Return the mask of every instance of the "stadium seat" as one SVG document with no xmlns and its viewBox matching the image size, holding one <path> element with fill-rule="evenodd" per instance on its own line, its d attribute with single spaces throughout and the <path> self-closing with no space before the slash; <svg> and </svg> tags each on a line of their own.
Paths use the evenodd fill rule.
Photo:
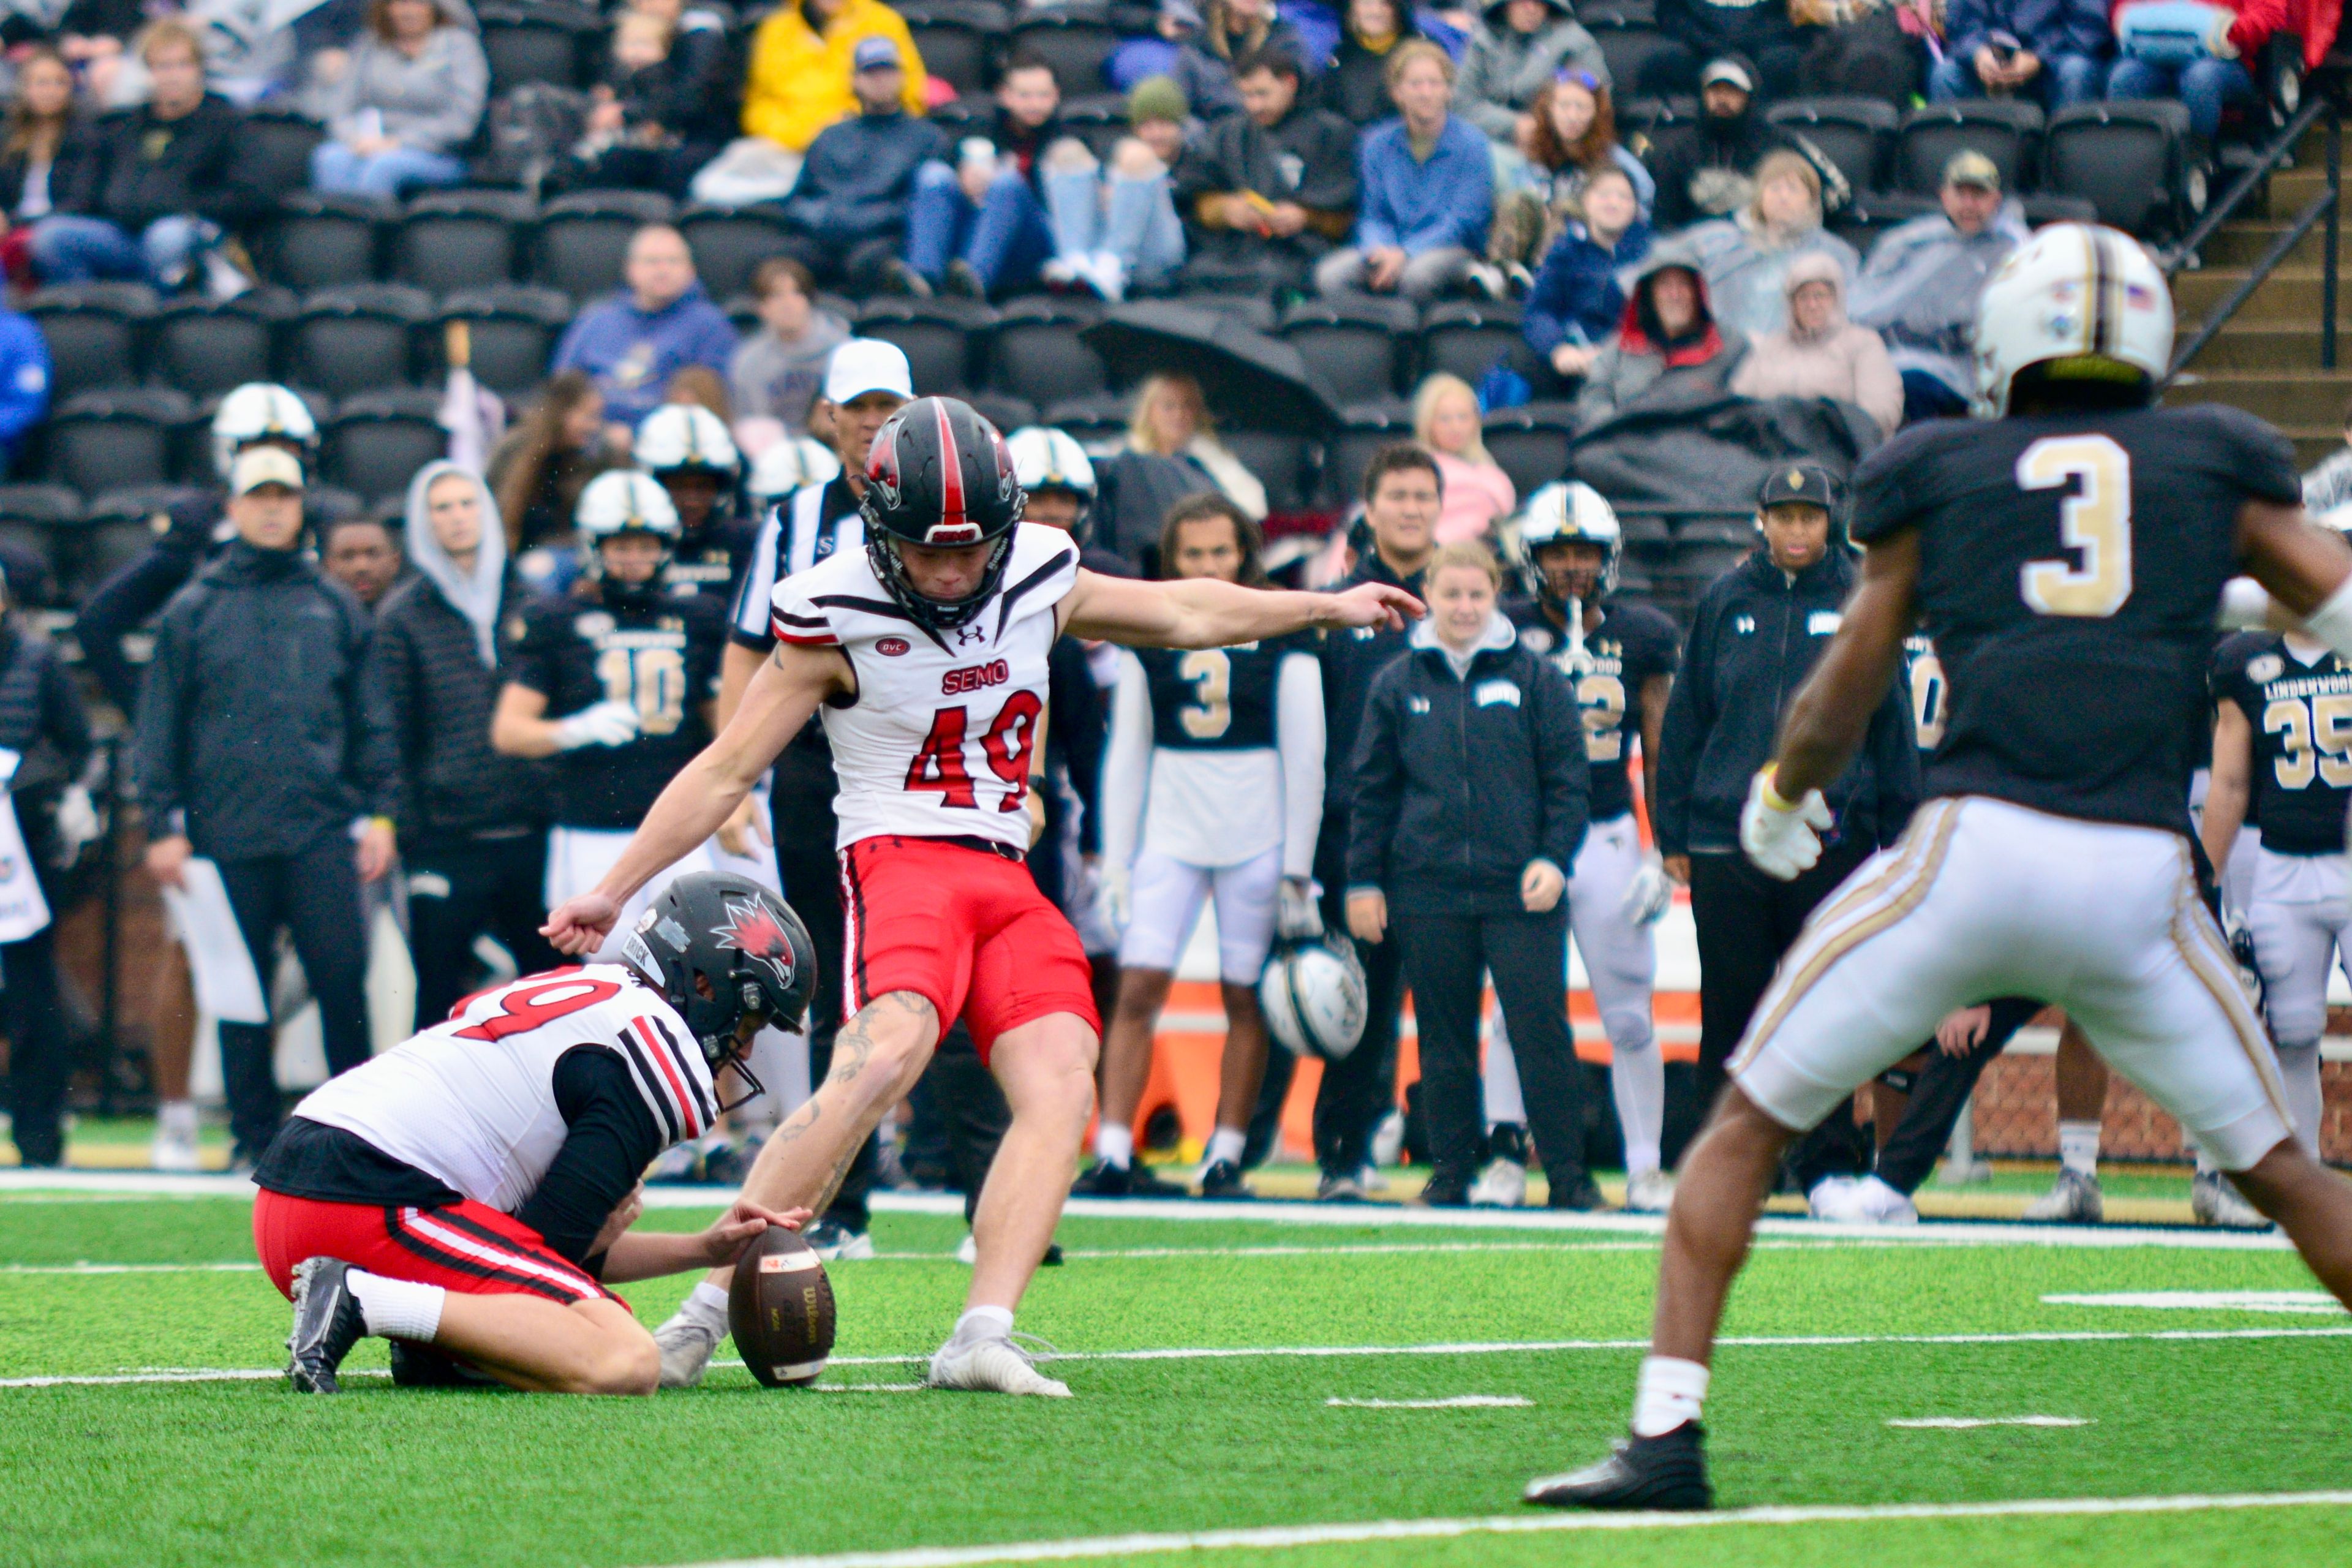
<svg viewBox="0 0 2352 1568">
<path fill-rule="evenodd" d="M 595 9 L 558 0 L 504 0 L 478 7 L 479 42 L 490 68 L 490 91 L 494 95 L 528 83 L 543 83 L 570 88 L 581 87 L 588 78 L 587 63 L 604 28 Z"/>
<path fill-rule="evenodd" d="M 1940 211 L 1937 198 L 1905 193 L 1876 192 L 1862 194 L 1839 211 L 1829 215 L 1826 227 L 1866 255 L 1876 237 L 1887 230 L 1914 218 Z"/>
<path fill-rule="evenodd" d="M 976 95 L 948 100 L 933 107 L 927 117 L 953 142 L 968 135 L 986 135 L 992 125 L 994 108 L 988 97 Z"/>
<path fill-rule="evenodd" d="M 1106 88 L 1103 65 L 1122 40 L 1106 20 L 1102 8 L 1085 0 L 1069 0 L 1051 10 L 1033 10 L 1013 23 L 1006 54 L 1027 53 L 1042 58 L 1051 65 L 1065 98 L 1102 92 Z"/>
<path fill-rule="evenodd" d="M 9 554 L 7 592 L 14 604 L 47 606 L 58 604 L 76 542 L 73 536 L 84 515 L 80 499 L 75 492 L 58 484 L 0 484 L 0 550 Z M 18 560 L 26 558 L 37 563 L 44 582 L 27 582 Z"/>
<path fill-rule="evenodd" d="M 2091 202 L 2099 220 L 2139 236 L 2195 221 L 2186 198 L 2186 168 L 2189 125 L 2186 106 L 2176 100 L 2119 100 L 2082 104 L 2053 115 L 2044 132 L 2042 193 Z"/>
<path fill-rule="evenodd" d="M 1042 406 L 1105 391 L 1108 384 L 1107 368 L 1099 356 L 1078 338 L 1080 331 L 1098 317 L 1098 310 L 1078 300 L 1033 297 L 1010 301 L 1000 312 L 991 341 L 985 384 L 992 390 L 1024 398 Z"/>
<path fill-rule="evenodd" d="M 1003 7 L 978 0 L 919 0 L 897 7 L 905 20 L 928 74 L 947 80 L 960 95 L 984 95 L 992 75 L 992 56 L 1009 26 Z"/>
<path fill-rule="evenodd" d="M 1219 313 L 1238 325 L 1269 334 L 1276 331 L 1278 318 L 1274 302 L 1262 292 L 1246 292 L 1224 288 L 1183 294 L 1181 302 L 1185 305 Z"/>
<path fill-rule="evenodd" d="M 235 300 L 218 303 L 199 298 L 172 300 L 160 309 L 149 331 L 147 364 L 150 378 L 200 399 L 246 383 L 273 379 L 274 337 L 292 308 L 291 296 L 281 288 L 252 289 Z"/>
<path fill-rule="evenodd" d="M 1269 509 L 1275 512 L 1297 512 L 1313 507 L 1318 485 L 1314 455 L 1307 441 L 1295 435 L 1240 428 L 1222 428 L 1219 438 L 1265 487 Z"/>
<path fill-rule="evenodd" d="M 1622 135 L 1643 134 L 1654 139 L 1665 131 L 1695 121 L 1698 112 L 1698 101 L 1695 97 L 1675 96 L 1671 98 L 1642 97 L 1621 99 L 1616 102 L 1616 121 Z"/>
<path fill-rule="evenodd" d="M 787 231 L 780 211 L 765 205 L 734 208 L 695 205 L 683 209 L 676 222 L 693 256 L 700 282 L 714 300 L 725 300 L 750 293 L 753 274 L 762 262 L 785 252 L 781 239 Z"/>
<path fill-rule="evenodd" d="M 437 399 L 435 394 L 411 389 L 371 392 L 343 402 L 322 429 L 321 468 L 331 481 L 364 498 L 370 505 L 401 504 L 412 475 L 425 463 L 446 456 L 447 437 L 437 421 Z"/>
<path fill-rule="evenodd" d="M 73 531 L 59 590 L 68 602 L 79 605 L 115 573 L 143 556 L 152 546 L 158 531 L 156 520 L 196 493 L 188 488 L 167 484 L 142 483 L 111 488 L 89 500 L 79 528 Z"/>
<path fill-rule="evenodd" d="M 988 392 L 974 392 L 966 398 L 971 406 L 1004 434 L 1038 422 L 1040 414 L 1035 405 L 1023 398 Z"/>
<path fill-rule="evenodd" d="M 1939 189 L 1944 169 L 1951 158 L 1963 149 L 1975 150 L 1989 158 L 1999 169 L 2004 192 L 2016 193 L 2031 188 L 2045 118 L 2037 104 L 2016 100 L 1979 99 L 1916 108 L 1902 117 L 1897 132 L 1890 184 L 1896 189 L 1931 195 Z"/>
<path fill-rule="evenodd" d="M 287 196 L 303 191 L 310 184 L 311 153 L 325 139 L 325 128 L 295 110 L 265 106 L 246 110 L 238 136 L 240 171 L 260 190 Z"/>
<path fill-rule="evenodd" d="M 163 484 L 171 474 L 173 430 L 192 417 L 191 403 L 184 395 L 169 388 L 121 388 L 82 393 L 66 401 L 43 426 L 44 477 L 87 496 L 122 486 Z"/>
<path fill-rule="evenodd" d="M 369 504 L 355 492 L 333 485 L 317 484 L 306 488 L 303 505 L 306 516 L 315 524 L 327 524 L 362 515 L 372 510 Z"/>
<path fill-rule="evenodd" d="M 1744 552 L 1752 551 L 1759 536 L 1753 519 L 1726 515 L 1689 518 L 1672 527 L 1672 540 L 1677 549 L 1703 546 L 1733 546 Z"/>
<path fill-rule="evenodd" d="M 285 331 L 281 361 L 287 379 L 340 398 L 413 381 L 419 330 L 432 316 L 430 299 L 420 290 L 399 284 L 371 284 L 320 291 L 305 298 Z"/>
<path fill-rule="evenodd" d="M 23 309 L 42 334 L 51 361 L 50 398 L 53 406 L 82 391 L 131 384 L 139 379 L 144 332 L 156 310 L 155 295 L 142 284 L 118 282 L 94 282 L 52 286 L 36 292 Z"/>
<path fill-rule="evenodd" d="M 2098 205 L 2086 198 L 2039 193 L 2020 198 L 2022 213 L 2029 226 L 2037 228 L 2052 223 L 2094 223 L 2101 221 Z"/>
<path fill-rule="evenodd" d="M 1568 477 L 1575 422 L 1573 405 L 1545 401 L 1495 412 L 1486 418 L 1482 438 L 1489 453 L 1511 480 L 1522 505 L 1537 488 Z"/>
<path fill-rule="evenodd" d="M 1803 139 L 1838 168 L 1855 194 L 1875 190 L 1881 186 L 1898 123 L 1897 110 L 1883 100 L 1857 97 L 1822 97 L 1789 100 L 1773 106 L 1767 113 L 1767 121 Z"/>
<path fill-rule="evenodd" d="M 412 199 L 399 217 L 393 235 L 391 275 L 399 281 L 437 293 L 497 285 L 513 278 L 525 252 L 534 206 L 528 195 L 506 191 L 457 190 L 425 193 Z"/>
<path fill-rule="evenodd" d="M 1689 86 L 1685 81 L 1669 84 L 1644 82 L 1643 77 L 1654 61 L 1675 52 L 1680 46 L 1648 22 L 1636 20 L 1632 15 L 1601 12 L 1585 18 L 1607 65 L 1613 96 L 1619 102 L 1649 93 L 1654 86 L 1668 85 L 1679 89 Z"/>
<path fill-rule="evenodd" d="M 620 287 L 627 246 L 635 230 L 646 224 L 672 221 L 675 210 L 667 198 L 654 193 L 631 191 L 594 191 L 565 195 L 545 205 L 540 216 L 530 280 L 563 290 L 578 301 Z"/>
<path fill-rule="evenodd" d="M 1130 400 L 1119 395 L 1105 391 L 1045 405 L 1040 417 L 1042 422 L 1070 434 L 1092 453 L 1124 443 L 1131 417 Z"/>
<path fill-rule="evenodd" d="M 1410 358 L 1411 343 L 1417 328 L 1416 313 L 1409 301 L 1362 295 L 1345 295 L 1298 301 L 1281 316 L 1279 333 L 1296 346 L 1311 369 L 1320 374 L 1339 403 L 1345 405 L 1390 397 L 1398 393 L 1400 362 Z"/>
<path fill-rule="evenodd" d="M 1543 368 L 1522 333 L 1519 307 L 1495 301 L 1455 300 L 1434 304 L 1423 318 L 1421 376 L 1444 372 L 1457 375 L 1475 387 L 1488 371 L 1502 363 L 1531 381 Z"/>
<path fill-rule="evenodd" d="M 1720 576 L 1740 564 L 1753 551 L 1752 542 L 1737 544 L 1704 542 L 1677 546 L 1669 567 L 1663 573 L 1654 574 L 1663 593 L 1669 591 L 1665 585 L 1671 581 L 1683 602 L 1693 602 Z"/>
<path fill-rule="evenodd" d="M 394 207 L 376 197 L 296 190 L 281 197 L 277 210 L 257 231 L 254 259 L 266 279 L 300 291 L 371 281 L 377 276 L 382 226 L 394 216 Z"/>
<path fill-rule="evenodd" d="M 921 300 L 898 297 L 878 297 L 868 301 L 856 317 L 858 334 L 896 344 L 908 355 L 914 389 L 919 395 L 961 395 L 972 388 L 972 366 L 986 338 L 992 312 L 974 301 L 942 299 Z"/>
<path fill-rule="evenodd" d="M 1322 473 L 1323 498 L 1328 505 L 1345 510 L 1360 498 L 1362 477 L 1374 454 L 1388 445 L 1413 439 L 1411 409 L 1395 399 L 1384 399 L 1344 407 L 1345 424 L 1327 443 Z"/>
<path fill-rule="evenodd" d="M 462 319 L 469 325 L 472 372 L 478 383 L 512 403 L 525 399 L 544 378 L 553 348 L 573 312 L 570 299 L 557 290 L 524 285 L 507 284 L 464 290 L 445 297 L 436 319 L 428 356 L 437 374 L 446 369 L 446 323 Z"/>
</svg>

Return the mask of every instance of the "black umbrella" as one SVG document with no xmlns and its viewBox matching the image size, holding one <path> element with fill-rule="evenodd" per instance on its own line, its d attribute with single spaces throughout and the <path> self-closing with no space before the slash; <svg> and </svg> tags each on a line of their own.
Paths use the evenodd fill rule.
<svg viewBox="0 0 2352 1568">
<path fill-rule="evenodd" d="M 1191 374 L 1200 384 L 1212 414 L 1230 427 L 1316 436 L 1343 422 L 1335 400 L 1293 344 L 1249 327 L 1223 311 L 1153 300 L 1118 307 L 1080 333 L 1081 339 L 1105 359 L 1114 379 L 1124 383 L 1153 374 Z"/>
</svg>

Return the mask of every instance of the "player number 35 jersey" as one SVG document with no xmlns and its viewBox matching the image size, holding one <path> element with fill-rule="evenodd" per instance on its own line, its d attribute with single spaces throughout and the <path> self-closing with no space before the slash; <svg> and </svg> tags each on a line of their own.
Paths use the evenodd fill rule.
<svg viewBox="0 0 2352 1568">
<path fill-rule="evenodd" d="M 824 710 L 823 720 L 838 776 L 838 847 L 875 837 L 978 837 L 1025 850 L 1032 823 L 1025 808 L 1033 754 L 1044 720 L 1050 650 L 1058 632 L 1055 608 L 1076 584 L 1079 558 L 1067 534 L 1042 525 L 1020 524 L 999 590 L 962 626 L 935 632 L 914 620 L 889 597 L 863 551 L 840 552 L 778 584 L 772 596 L 772 629 L 782 644 L 840 649 L 856 675 L 856 695 Z"/>
</svg>

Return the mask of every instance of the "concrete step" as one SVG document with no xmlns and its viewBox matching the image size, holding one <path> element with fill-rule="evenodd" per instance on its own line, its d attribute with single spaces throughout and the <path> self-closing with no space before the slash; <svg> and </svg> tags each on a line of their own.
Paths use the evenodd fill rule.
<svg viewBox="0 0 2352 1568">
<path fill-rule="evenodd" d="M 2327 428 L 2341 418 L 2347 398 L 2352 398 L 2352 370 L 2334 372 L 2191 372 L 2171 388 L 2168 401 L 2177 404 L 2220 403 L 2242 409 L 2280 426 Z"/>
<path fill-rule="evenodd" d="M 2263 219 L 2232 222 L 2207 241 L 2201 251 L 2202 271 L 2217 268 L 2247 268 L 2259 260 L 2288 226 L 2288 219 Z M 2324 257 L 2325 224 L 2307 232 L 2281 263 L 2288 267 L 2319 268 Z M 2352 258 L 2339 248 L 2339 268 Z M 2352 244 L 2352 232 L 2344 236 L 2347 244 Z"/>
<path fill-rule="evenodd" d="M 2291 326 L 2273 322 L 2249 321 L 2242 313 L 2200 353 L 2190 368 L 2204 374 L 2226 371 L 2316 371 L 2320 362 L 2320 338 L 2317 321 Z M 2352 367 L 2352 325 L 2347 325 L 2339 333 L 2339 364 Z M 2184 321 L 2179 331 L 2184 340 L 2194 329 L 2193 321 Z"/>
<path fill-rule="evenodd" d="M 2292 219 L 2326 188 L 2326 179 L 2324 163 L 2317 156 L 2300 163 L 2294 167 L 2275 172 L 2268 182 L 2268 216 L 2277 219 Z"/>
<path fill-rule="evenodd" d="M 2250 323 L 2258 321 L 2275 325 L 2316 327 L 2322 305 L 2322 276 L 2317 266 L 2288 266 L 2273 272 L 2245 302 L 2233 320 Z M 2250 275 L 2245 268 L 2210 267 L 2192 272 L 2181 272 L 2173 280 L 2177 313 L 2184 320 L 2197 320 L 2217 306 Z M 2352 289 L 2339 288 L 2336 307 L 2339 321 L 2352 321 Z"/>
</svg>

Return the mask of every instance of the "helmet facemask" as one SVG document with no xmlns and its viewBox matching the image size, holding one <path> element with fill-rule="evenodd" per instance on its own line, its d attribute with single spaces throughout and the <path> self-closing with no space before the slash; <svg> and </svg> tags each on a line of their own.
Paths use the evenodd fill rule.
<svg viewBox="0 0 2352 1568">
<path fill-rule="evenodd" d="M 953 600 L 934 599 L 919 591 L 907 573 L 898 540 L 889 533 L 869 531 L 866 546 L 872 570 L 894 602 L 919 625 L 934 632 L 957 629 L 973 621 L 1001 584 L 1010 560 L 1014 534 L 1009 531 L 993 540 L 981 580 L 971 593 Z"/>
</svg>

